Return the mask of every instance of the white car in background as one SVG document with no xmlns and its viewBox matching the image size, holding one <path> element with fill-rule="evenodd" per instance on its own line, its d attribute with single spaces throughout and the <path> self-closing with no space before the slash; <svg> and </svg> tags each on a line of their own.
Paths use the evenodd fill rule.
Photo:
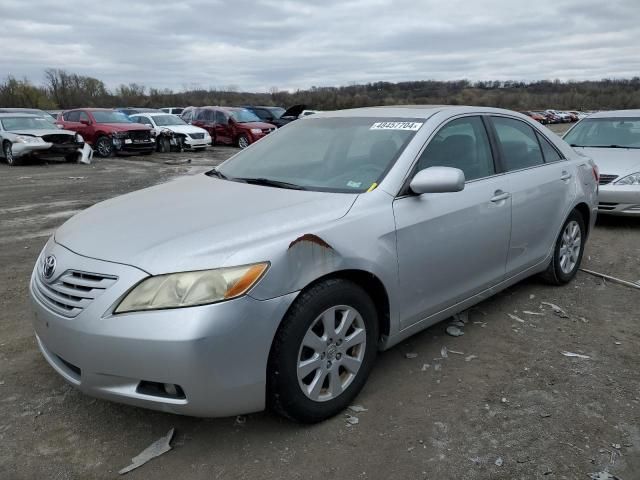
<svg viewBox="0 0 640 480">
<path fill-rule="evenodd" d="M 181 115 L 185 108 L 183 107 L 164 107 L 160 109 L 163 112 L 176 115 Z"/>
<path fill-rule="evenodd" d="M 160 113 L 150 112 L 148 113 L 140 113 L 132 115 L 129 118 L 134 122 L 148 125 L 152 130 L 152 134 L 157 138 L 158 151 L 167 152 L 174 148 L 180 150 L 183 148 L 198 150 L 203 150 L 212 144 L 212 138 L 206 130 L 189 124 L 176 115 L 165 113 Z"/>
</svg>

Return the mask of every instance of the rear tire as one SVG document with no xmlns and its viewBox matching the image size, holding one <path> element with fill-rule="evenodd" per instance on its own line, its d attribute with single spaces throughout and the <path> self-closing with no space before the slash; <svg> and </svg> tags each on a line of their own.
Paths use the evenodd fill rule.
<svg viewBox="0 0 640 480">
<path fill-rule="evenodd" d="M 542 278 L 547 282 L 554 285 L 562 285 L 571 281 L 575 276 L 580 266 L 584 250 L 586 235 L 586 230 L 584 220 L 582 216 L 577 210 L 573 210 L 564 223 L 555 244 L 552 259 L 546 271 L 542 274 Z"/>
<path fill-rule="evenodd" d="M 332 417 L 347 408 L 363 387 L 372 368 L 377 354 L 378 330 L 378 315 L 374 304 L 369 296 L 361 287 L 350 281 L 342 279 L 330 279 L 319 283 L 300 294 L 288 311 L 275 337 L 269 357 L 267 376 L 267 405 L 277 413 L 298 422 L 313 423 Z"/>
</svg>

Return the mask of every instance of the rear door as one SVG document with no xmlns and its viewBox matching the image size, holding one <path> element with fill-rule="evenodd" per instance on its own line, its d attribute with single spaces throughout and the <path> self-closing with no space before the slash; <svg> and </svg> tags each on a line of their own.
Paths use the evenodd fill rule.
<svg viewBox="0 0 640 480">
<path fill-rule="evenodd" d="M 465 174 L 465 188 L 459 192 L 416 195 L 409 193 L 397 198 L 393 204 L 396 226 L 402 316 L 401 327 L 405 328 L 472 296 L 500 282 L 504 277 L 509 238 L 511 214 L 511 199 L 507 193 L 507 181 L 504 175 L 498 175 L 483 117 L 477 115 L 455 118 L 445 124 L 429 142 L 420 156 L 411 178 L 417 171 L 434 166 L 459 167 Z"/>
<path fill-rule="evenodd" d="M 211 135 L 216 137 L 215 138 L 217 142 L 228 144 L 233 144 L 233 134 L 232 127 L 226 114 L 219 110 L 215 110 L 215 134 Z"/>
<path fill-rule="evenodd" d="M 545 137 L 525 121 L 507 116 L 491 116 L 491 122 L 500 153 L 500 164 L 508 180 L 508 191 L 512 197 L 512 206 L 511 237 L 506 269 L 507 276 L 512 276 L 538 264 L 544 260 L 551 251 L 561 227 L 571 208 L 576 194 L 572 177 L 574 173 L 571 166 Z"/>
<path fill-rule="evenodd" d="M 71 110 L 73 111 L 68 111 L 63 113 L 61 123 L 65 129 L 73 130 L 74 131 L 79 132 L 82 126 L 80 122 L 80 111 L 76 110 Z"/>
</svg>

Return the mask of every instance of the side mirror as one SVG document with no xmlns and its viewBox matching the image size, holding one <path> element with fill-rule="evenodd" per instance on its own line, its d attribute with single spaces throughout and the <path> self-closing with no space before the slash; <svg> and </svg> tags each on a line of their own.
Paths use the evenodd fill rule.
<svg viewBox="0 0 640 480">
<path fill-rule="evenodd" d="M 417 194 L 432 193 L 458 192 L 464 190 L 465 180 L 464 172 L 460 169 L 448 167 L 437 167 L 431 167 L 421 170 L 414 176 L 409 185 L 411 191 Z"/>
<path fill-rule="evenodd" d="M 81 124 L 86 125 L 91 125 L 91 121 L 90 120 L 82 119 L 80 121 Z"/>
</svg>

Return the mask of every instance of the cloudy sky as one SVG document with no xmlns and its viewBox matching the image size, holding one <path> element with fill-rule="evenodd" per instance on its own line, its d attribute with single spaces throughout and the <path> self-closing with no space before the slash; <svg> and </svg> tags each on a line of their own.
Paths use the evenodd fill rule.
<svg viewBox="0 0 640 480">
<path fill-rule="evenodd" d="M 640 0 L 435 0 L 325 0 L 321 1 L 271 0 L 108 0 L 96 3 L 73 0 L 0 0 L 0 76 L 27 77 L 37 84 L 43 81 L 44 68 L 60 68 L 101 79 L 111 87 L 132 81 L 159 88 L 214 87 L 266 92 L 269 88 L 290 89 L 379 81 L 396 81 L 420 79 L 592 79 L 640 76 Z"/>
</svg>

